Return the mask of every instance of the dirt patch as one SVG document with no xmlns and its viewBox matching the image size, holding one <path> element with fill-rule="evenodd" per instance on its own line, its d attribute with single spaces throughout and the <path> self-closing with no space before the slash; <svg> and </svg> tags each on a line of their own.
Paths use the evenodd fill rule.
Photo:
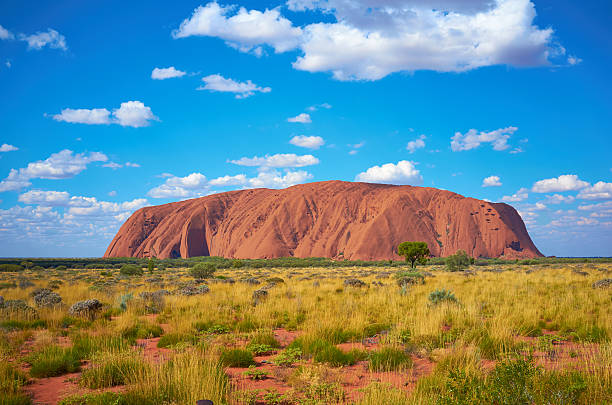
<svg viewBox="0 0 612 405">
<path fill-rule="evenodd" d="M 34 405 L 54 405 L 58 403 L 61 398 L 79 392 L 79 387 L 77 383 L 81 373 L 73 373 L 61 376 L 38 379 L 34 379 L 33 382 L 25 387 L 25 392 L 31 395 Z"/>
<path fill-rule="evenodd" d="M 136 339 L 136 348 L 142 349 L 143 355 L 146 359 L 158 363 L 168 358 L 172 355 L 173 351 L 167 348 L 162 348 L 156 347 L 160 339 L 158 336 L 157 338 L 141 339 Z"/>
</svg>

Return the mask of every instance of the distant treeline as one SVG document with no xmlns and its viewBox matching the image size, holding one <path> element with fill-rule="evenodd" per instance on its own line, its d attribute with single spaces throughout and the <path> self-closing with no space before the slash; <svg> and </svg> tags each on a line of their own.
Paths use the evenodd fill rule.
<svg viewBox="0 0 612 405">
<path fill-rule="evenodd" d="M 268 259 L 231 259 L 220 257 L 202 257 L 167 259 L 155 259 L 127 257 L 123 258 L 8 258 L 0 259 L 0 271 L 20 271 L 26 269 L 33 269 L 37 270 L 46 269 L 107 269 L 120 268 L 125 264 L 133 264 L 147 267 L 151 259 L 157 269 L 193 267 L 196 263 L 205 262 L 214 264 L 218 269 L 231 268 L 283 268 L 326 267 L 332 268 L 347 267 L 370 267 L 375 266 L 398 267 L 407 265 L 405 261 L 371 261 L 349 260 L 335 260 L 317 257 L 307 258 L 299 258 L 291 257 Z M 475 260 L 474 265 L 478 266 L 491 265 L 507 265 L 511 264 L 528 265 L 578 263 L 612 263 L 612 258 L 574 258 L 544 257 L 542 258 L 516 260 L 490 259 L 479 258 Z M 428 260 L 427 265 L 444 265 L 444 258 L 435 257 Z"/>
</svg>

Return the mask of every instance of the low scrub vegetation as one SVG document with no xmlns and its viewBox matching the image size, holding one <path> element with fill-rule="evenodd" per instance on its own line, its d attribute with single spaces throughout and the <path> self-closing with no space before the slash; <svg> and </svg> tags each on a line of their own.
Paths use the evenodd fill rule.
<svg viewBox="0 0 612 405">
<path fill-rule="evenodd" d="M 441 259 L 415 259 L 418 271 L 408 262 L 354 262 L 319 259 L 230 260 L 219 258 L 147 260 L 125 259 L 39 259 L 1 262 L 0 280 L 0 404 L 31 404 L 30 391 L 39 389 L 32 381 L 60 376 L 59 382 L 77 388 L 59 401 L 63 405 L 135 404 L 194 404 L 204 398 L 220 404 L 566 404 L 602 404 L 612 398 L 612 311 L 610 305 L 612 263 L 601 261 L 537 259 L 529 262 L 461 259 L 470 271 L 451 271 Z M 95 316 L 83 316 L 70 308 L 96 301 Z M 54 298 L 52 306 L 38 298 L 41 291 Z M 126 265 L 139 271 L 123 271 Z"/>
</svg>

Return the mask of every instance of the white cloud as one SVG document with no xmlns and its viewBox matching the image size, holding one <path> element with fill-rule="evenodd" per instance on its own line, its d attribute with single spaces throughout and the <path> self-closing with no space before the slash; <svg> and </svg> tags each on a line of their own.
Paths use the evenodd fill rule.
<svg viewBox="0 0 612 405">
<path fill-rule="evenodd" d="M 328 103 L 323 103 L 315 105 L 314 105 L 307 108 L 307 110 L 312 112 L 317 111 L 317 110 L 322 108 L 325 109 L 331 109 L 332 107 L 333 106 Z"/>
<path fill-rule="evenodd" d="M 319 159 L 311 155 L 281 154 L 276 154 L 274 155 L 266 155 L 263 157 L 259 157 L 255 156 L 251 158 L 244 157 L 240 159 L 230 161 L 231 163 L 243 166 L 260 167 L 277 168 L 298 167 L 302 167 L 319 164 Z"/>
<path fill-rule="evenodd" d="M 126 162 L 125 165 L 126 167 L 130 167 L 139 168 L 140 166 L 140 164 L 131 162 Z"/>
<path fill-rule="evenodd" d="M 110 111 L 104 108 L 88 109 L 73 109 L 67 108 L 62 110 L 60 114 L 53 115 L 53 120 L 71 123 L 96 124 L 111 124 Z"/>
<path fill-rule="evenodd" d="M 397 184 L 409 184 L 414 185 L 422 183 L 423 179 L 419 171 L 415 167 L 414 162 L 403 160 L 396 164 L 390 163 L 384 164 L 380 166 L 375 166 L 371 167 L 364 172 L 358 174 L 355 179 L 357 181 L 374 183 Z"/>
<path fill-rule="evenodd" d="M 283 174 L 277 171 L 263 171 L 258 173 L 257 177 L 248 180 L 248 186 L 251 188 L 284 188 L 303 183 L 307 180 L 313 178 L 312 174 L 302 170 L 297 171 L 289 171 Z"/>
<path fill-rule="evenodd" d="M 0 40 L 9 40 L 14 38 L 14 36 L 10 31 L 6 29 L 1 25 L 0 26 Z"/>
<path fill-rule="evenodd" d="M 533 185 L 532 190 L 533 192 L 540 193 L 559 192 L 580 190 L 591 185 L 587 182 L 580 180 L 577 175 L 561 175 L 556 178 L 545 179 L 538 181 Z"/>
<path fill-rule="evenodd" d="M 239 82 L 229 78 L 225 78 L 218 74 L 212 74 L 201 79 L 206 84 L 197 88 L 197 90 L 206 90 L 218 92 L 227 92 L 236 93 L 235 97 L 239 99 L 252 96 L 256 92 L 269 93 L 272 89 L 269 87 L 260 87 L 249 80 L 245 82 Z"/>
<path fill-rule="evenodd" d="M 510 196 L 506 196 L 502 197 L 502 201 L 507 202 L 519 202 L 524 200 L 528 198 L 528 189 L 526 188 L 520 188 L 516 193 Z"/>
<path fill-rule="evenodd" d="M 289 143 L 300 147 L 312 149 L 317 149 L 321 147 L 325 143 L 322 137 L 318 136 L 309 136 L 300 135 L 292 137 Z"/>
<path fill-rule="evenodd" d="M 510 126 L 512 127 L 502 128 L 488 132 L 479 132 L 474 129 L 470 129 L 465 135 L 457 131 L 451 139 L 451 149 L 454 151 L 464 151 L 476 148 L 482 143 L 491 143 L 494 150 L 500 151 L 509 148 L 507 142 L 510 137 L 519 128 Z"/>
<path fill-rule="evenodd" d="M 18 148 L 12 145 L 8 144 L 5 143 L 0 146 L 0 152 L 4 152 L 17 151 L 18 149 Z"/>
<path fill-rule="evenodd" d="M 120 108 L 114 109 L 112 113 L 106 108 L 82 109 L 73 109 L 67 108 L 62 110 L 60 114 L 53 115 L 53 119 L 57 121 L 95 125 L 104 124 L 118 124 L 122 126 L 139 127 L 144 127 L 149 125 L 151 121 L 159 119 L 152 113 L 151 108 L 138 101 L 129 101 L 121 103 Z"/>
<path fill-rule="evenodd" d="M 107 194 L 112 197 L 116 196 L 117 194 L 118 193 L 114 190 L 111 191 Z"/>
<path fill-rule="evenodd" d="M 155 198 L 185 198 L 201 196 L 206 194 L 209 190 L 206 177 L 200 173 L 191 173 L 190 175 L 183 177 L 178 177 L 174 176 L 168 177 L 164 184 L 161 185 L 152 189 L 148 193 L 149 196 Z"/>
<path fill-rule="evenodd" d="M 52 29 L 48 29 L 47 32 L 38 32 L 35 34 L 30 35 L 20 34 L 19 39 L 28 43 L 28 49 L 40 50 L 46 46 L 48 46 L 51 48 L 58 49 L 67 50 L 66 40 L 64 36 L 60 34 L 56 31 Z"/>
<path fill-rule="evenodd" d="M 547 196 L 546 202 L 550 204 L 570 203 L 574 201 L 576 197 L 572 196 L 566 196 L 559 194 L 553 194 L 555 195 L 551 195 Z"/>
<path fill-rule="evenodd" d="M 141 101 L 129 101 L 121 103 L 120 108 L 113 110 L 113 115 L 115 118 L 117 123 L 122 126 L 139 127 L 143 127 L 148 126 L 151 120 L 158 120 L 158 118 L 152 113 L 151 108 L 146 106 Z"/>
<path fill-rule="evenodd" d="M 245 174 L 239 174 L 238 175 L 232 176 L 227 175 L 210 180 L 209 184 L 213 186 L 225 187 L 230 186 L 242 186 L 248 183 L 248 180 Z"/>
<path fill-rule="evenodd" d="M 114 170 L 118 169 L 123 167 L 123 165 L 115 162 L 108 162 L 108 163 L 101 165 L 104 167 L 110 168 Z"/>
<path fill-rule="evenodd" d="M 603 200 L 612 199 L 612 183 L 608 183 L 600 181 L 591 186 L 587 187 L 581 190 L 577 196 L 577 198 L 589 200 Z"/>
<path fill-rule="evenodd" d="M 612 215 L 612 201 L 607 201 L 602 203 L 583 205 L 578 206 L 579 211 L 580 210 L 587 211 L 591 211 L 604 212 L 608 214 Z"/>
<path fill-rule="evenodd" d="M 243 174 L 222 176 L 208 181 L 204 175 L 200 173 L 193 173 L 185 177 L 178 177 L 174 176 L 167 178 L 165 183 L 149 191 L 148 196 L 155 198 L 188 198 L 199 197 L 213 193 L 212 187 L 221 187 L 238 186 L 244 189 L 249 188 L 284 188 L 301 183 L 312 178 L 312 174 L 302 170 L 294 171 L 287 171 L 283 174 L 277 170 L 261 170 L 256 177 L 250 178 Z"/>
<path fill-rule="evenodd" d="M 241 7 L 234 13 L 238 6 L 221 6 L 216 2 L 211 2 L 206 5 L 196 8 L 191 17 L 184 20 L 178 29 L 172 33 L 174 38 L 182 38 L 192 36 L 208 36 L 221 38 L 231 46 L 243 52 L 252 52 L 261 55 L 262 51 L 261 46 L 266 45 L 271 46 L 277 52 L 284 52 L 295 48 L 300 40 L 302 33 L 301 28 L 293 27 L 292 22 L 280 15 L 279 9 L 266 10 L 262 12 L 257 10 L 247 10 Z"/>
<path fill-rule="evenodd" d="M 27 192 L 22 194 L 18 196 L 18 201 L 27 204 L 31 204 L 47 206 L 65 206 L 69 204 L 70 198 L 70 193 L 63 191 L 49 191 L 35 190 L 31 190 Z"/>
<path fill-rule="evenodd" d="M 0 192 L 6 191 L 17 190 L 28 186 L 32 183 L 29 180 L 36 178 L 47 179 L 63 179 L 72 177 L 85 170 L 88 164 L 94 162 L 105 162 L 109 159 L 103 153 L 97 152 L 75 154 L 70 150 L 63 150 L 54 154 L 45 160 L 29 163 L 27 167 L 19 169 L 12 169 L 6 179 L 0 182 Z"/>
<path fill-rule="evenodd" d="M 311 123 L 312 121 L 310 115 L 306 113 L 301 113 L 297 115 L 298 116 L 288 118 L 287 121 L 293 123 Z"/>
<path fill-rule="evenodd" d="M 577 65 L 581 63 L 582 61 L 582 59 L 577 57 L 573 55 L 569 55 L 567 59 L 568 64 L 574 66 L 572 65 Z"/>
<path fill-rule="evenodd" d="M 424 70 L 444 72 L 460 72 L 493 65 L 508 65 L 522 67 L 551 65 L 550 59 L 564 54 L 565 50 L 553 40 L 553 28 L 540 28 L 532 23 L 536 16 L 535 5 L 529 0 L 486 0 L 464 1 L 439 0 L 435 1 L 413 0 L 290 0 L 286 3 L 291 11 L 319 10 L 318 15 L 332 15 L 333 22 L 316 22 L 300 27 L 294 26 L 292 22 L 280 15 L 279 9 L 260 11 L 241 8 L 234 14 L 230 15 L 238 7 L 234 6 L 221 7 L 215 1 L 198 8 L 173 34 L 175 38 L 196 35 L 219 37 L 240 51 L 262 55 L 262 45 L 269 45 L 279 52 L 297 49 L 302 53 L 293 64 L 294 68 L 311 72 L 331 72 L 334 78 L 340 80 L 378 80 L 394 72 Z"/>
<path fill-rule="evenodd" d="M 173 66 L 166 68 L 154 68 L 150 77 L 155 80 L 162 80 L 185 76 L 186 72 L 178 70 Z"/>
<path fill-rule="evenodd" d="M 482 187 L 493 187 L 502 186 L 502 184 L 499 176 L 491 176 L 487 177 L 483 180 Z"/>
<path fill-rule="evenodd" d="M 406 148 L 411 154 L 415 152 L 418 149 L 424 148 L 425 144 L 424 140 L 426 139 L 426 135 L 421 135 L 418 139 L 409 141 L 406 147 Z"/>
</svg>

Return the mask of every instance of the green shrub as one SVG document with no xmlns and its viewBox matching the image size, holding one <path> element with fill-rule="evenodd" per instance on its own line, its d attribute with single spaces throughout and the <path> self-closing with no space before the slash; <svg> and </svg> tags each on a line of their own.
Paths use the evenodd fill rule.
<svg viewBox="0 0 612 405">
<path fill-rule="evenodd" d="M 132 264 L 123 264 L 120 269 L 120 273 L 121 275 L 130 276 L 139 276 L 143 274 L 143 270 L 141 266 L 136 265 Z"/>
<path fill-rule="evenodd" d="M 301 359 L 302 355 L 302 350 L 298 347 L 292 347 L 290 346 L 274 358 L 274 364 L 283 367 L 291 366 L 292 365 Z"/>
<path fill-rule="evenodd" d="M 234 367 L 245 368 L 255 364 L 253 357 L 253 353 L 251 351 L 242 349 L 229 349 L 221 352 L 220 359 L 221 364 L 227 367 Z"/>
<path fill-rule="evenodd" d="M 20 272 L 24 270 L 24 267 L 20 265 L 14 264 L 0 264 L 0 272 Z"/>
<path fill-rule="evenodd" d="M 202 279 L 211 278 L 214 274 L 217 268 L 213 263 L 196 263 L 194 267 L 191 268 L 190 272 L 191 276 L 197 279 Z"/>
<path fill-rule="evenodd" d="M 451 290 L 441 289 L 436 289 L 429 294 L 428 299 L 429 303 L 434 306 L 439 304 L 443 302 L 455 303 L 459 302 L 454 295 Z"/>
<path fill-rule="evenodd" d="M 80 367 L 80 359 L 77 352 L 70 348 L 63 348 L 55 345 L 51 345 L 44 348 L 40 351 L 32 354 L 26 358 L 26 362 L 31 365 L 30 376 L 38 378 L 51 377 L 79 371 Z"/>
<path fill-rule="evenodd" d="M 371 352 L 369 356 L 369 368 L 373 371 L 392 371 L 412 367 L 412 361 L 409 355 L 403 350 L 392 347 L 385 347 L 379 350 Z"/>
<path fill-rule="evenodd" d="M 248 370 L 243 373 L 244 375 L 253 380 L 262 380 L 266 378 L 267 378 L 268 374 L 265 370 L 261 370 L 257 369 L 254 365 L 250 365 Z"/>
<path fill-rule="evenodd" d="M 0 322 L 0 328 L 10 330 L 17 330 L 38 329 L 42 329 L 47 327 L 47 322 L 44 320 L 39 319 L 30 321 L 24 320 L 8 320 Z"/>
<path fill-rule="evenodd" d="M 470 259 L 467 254 L 464 250 L 458 250 L 454 255 L 450 255 L 445 259 L 446 269 L 451 272 L 460 271 L 467 269 L 471 264 L 473 259 Z"/>
<path fill-rule="evenodd" d="M 73 337 L 73 345 L 72 349 L 78 358 L 89 358 L 96 353 L 103 351 L 114 352 L 125 351 L 130 347 L 129 342 L 120 336 L 112 335 L 97 335 L 81 334 Z"/>
</svg>

